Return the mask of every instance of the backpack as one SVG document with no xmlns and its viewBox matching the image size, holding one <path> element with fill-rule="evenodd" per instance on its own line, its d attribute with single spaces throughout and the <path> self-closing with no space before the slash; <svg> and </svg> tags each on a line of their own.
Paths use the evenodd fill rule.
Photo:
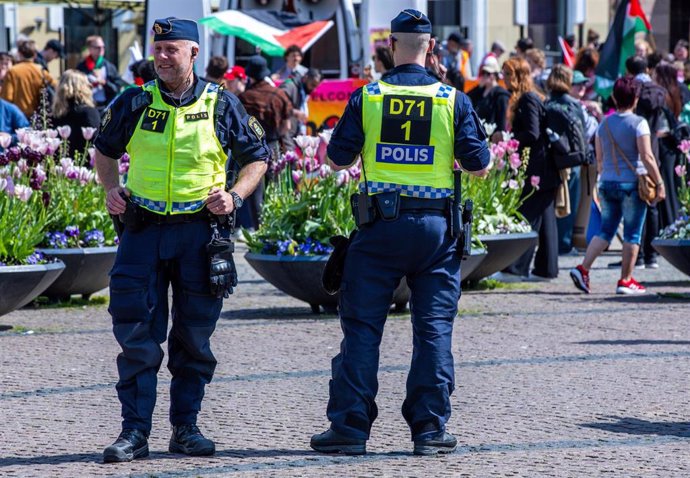
<svg viewBox="0 0 690 478">
<path fill-rule="evenodd" d="M 550 143 L 549 153 L 559 170 L 588 164 L 589 159 L 587 153 L 587 141 L 583 129 L 582 123 L 575 108 L 579 108 L 579 105 L 571 104 L 565 104 L 550 100 L 545 103 L 546 117 L 546 131 Z"/>
</svg>

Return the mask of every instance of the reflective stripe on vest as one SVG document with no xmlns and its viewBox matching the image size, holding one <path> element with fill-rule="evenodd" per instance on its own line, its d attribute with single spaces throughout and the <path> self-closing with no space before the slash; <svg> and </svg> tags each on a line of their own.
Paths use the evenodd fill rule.
<svg viewBox="0 0 690 478">
<path fill-rule="evenodd" d="M 362 103 L 362 118 L 365 140 L 362 154 L 364 170 L 369 194 L 398 190 L 404 196 L 427 198 L 441 198 L 451 196 L 453 189 L 454 137 L 454 108 L 456 89 L 441 83 L 423 86 L 398 86 L 379 81 L 367 85 L 363 88 Z M 360 189 L 364 191 L 364 184 L 360 184 Z"/>
<path fill-rule="evenodd" d="M 209 191 L 213 187 L 223 188 L 226 180 L 225 167 L 227 156 L 215 134 L 214 111 L 218 95 L 217 85 L 208 84 L 199 99 L 190 105 L 176 108 L 164 102 L 156 82 L 152 82 L 142 87 L 152 93 L 152 103 L 145 109 L 127 146 L 130 157 L 130 165 L 126 185 L 136 203 L 153 212 L 164 214 L 181 214 L 195 212 L 202 208 Z"/>
</svg>

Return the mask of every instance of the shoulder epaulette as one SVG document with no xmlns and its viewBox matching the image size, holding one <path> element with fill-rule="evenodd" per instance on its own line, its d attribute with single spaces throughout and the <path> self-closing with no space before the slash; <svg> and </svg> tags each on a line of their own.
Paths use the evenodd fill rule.
<svg viewBox="0 0 690 478">
<path fill-rule="evenodd" d="M 142 89 L 142 91 L 138 93 L 132 98 L 131 105 L 131 110 L 133 113 L 139 111 L 144 108 L 152 104 L 153 100 L 152 95 L 149 91 Z"/>
</svg>

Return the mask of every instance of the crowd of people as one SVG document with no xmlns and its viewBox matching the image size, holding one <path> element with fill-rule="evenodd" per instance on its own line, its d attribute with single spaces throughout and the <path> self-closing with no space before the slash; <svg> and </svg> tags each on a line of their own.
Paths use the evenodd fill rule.
<svg viewBox="0 0 690 478">
<path fill-rule="evenodd" d="M 129 68 L 134 81 L 130 84 L 119 74 L 117 66 L 105 58 L 106 45 L 102 37 L 94 35 L 86 38 L 83 58 L 74 69 L 67 69 L 57 81 L 48 70 L 48 64 L 55 59 L 64 58 L 64 47 L 58 40 L 50 39 L 42 50 L 38 50 L 35 41 L 26 38 L 18 40 L 14 52 L 0 52 L 0 135 L 9 135 L 16 142 L 15 131 L 47 118 L 47 124 L 54 126 L 71 126 L 69 154 L 82 153 L 86 143 L 81 128 L 98 128 L 107 105 L 128 87 L 141 86 L 157 77 L 152 59 L 143 59 L 133 63 Z M 283 152 L 294 147 L 293 137 L 307 132 L 309 94 L 318 86 L 322 78 L 321 71 L 302 65 L 303 53 L 296 44 L 285 49 L 282 66 L 272 72 L 265 58 L 258 54 L 249 58 L 244 66 L 230 65 L 224 56 L 212 56 L 206 66 L 204 79 L 220 85 L 238 97 L 246 110 L 258 120 L 266 132 L 267 140 L 275 159 Z M 263 188 L 261 185 L 248 200 L 248 206 L 242 209 L 239 220 L 241 226 L 251 229 L 258 228 L 261 205 L 263 201 Z M 385 60 L 388 68 L 392 67 L 392 56 Z"/>
<path fill-rule="evenodd" d="M 522 192 L 527 198 L 519 210 L 539 236 L 536 254 L 533 248 L 500 274 L 511 274 L 527 280 L 550 280 L 558 275 L 558 256 L 578 254 L 572 240 L 578 208 L 590 208 L 590 203 L 580 204 L 581 188 L 591 197 L 601 218 L 599 231 L 587 250 L 584 262 L 570 273 L 576 286 L 589 294 L 589 270 L 597 256 L 608 248 L 622 219 L 624 224 L 622 261 L 611 263 L 608 267 L 621 267 L 621 277 L 616 289 L 619 294 L 643 293 L 647 289 L 632 276 L 634 268 L 657 268 L 657 254 L 651 244 L 662 228 L 674 222 L 680 208 L 676 192 L 679 179 L 673 172 L 683 157 L 678 149 L 678 131 L 690 117 L 690 65 L 687 40 L 679 40 L 671 54 L 653 50 L 648 42 L 639 39 L 634 56 L 626 60 L 626 75 L 617 82 L 610 98 L 601 98 L 594 89 L 595 73 L 599 60 L 599 35 L 590 29 L 585 46 L 578 50 L 573 69 L 558 62 L 550 66 L 544 51 L 538 49 L 530 38 L 520 38 L 508 59 L 500 63 L 506 49 L 497 41 L 482 59 L 475 79 L 470 76 L 467 59 L 472 55 L 472 44 L 457 34 L 448 35 L 444 47 L 436 49 L 426 64 L 445 82 L 461 88 L 471 81 L 477 84 L 467 92 L 478 116 L 486 123 L 496 126 L 491 140 L 497 142 L 510 132 L 520 143 L 520 149 L 529 148 L 528 176 L 540 176 L 538 190 L 527 181 Z M 583 155 L 582 164 L 563 169 L 554 159 L 555 151 L 551 111 L 560 108 L 573 122 L 574 136 L 584 138 L 580 145 Z M 657 197 L 647 205 L 637 194 L 637 176 L 645 171 L 655 183 Z M 573 37 L 565 39 L 574 46 Z"/>
</svg>

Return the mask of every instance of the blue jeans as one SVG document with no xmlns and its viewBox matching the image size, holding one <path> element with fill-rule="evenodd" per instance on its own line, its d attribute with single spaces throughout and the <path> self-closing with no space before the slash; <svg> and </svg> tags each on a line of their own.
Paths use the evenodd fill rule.
<svg viewBox="0 0 690 478">
<path fill-rule="evenodd" d="M 608 242 L 612 241 L 622 218 L 624 226 L 624 242 L 635 244 L 640 244 L 642 231 L 645 219 L 647 204 L 639 198 L 637 190 L 637 182 L 625 182 L 603 181 L 598 184 L 601 206 L 601 230 L 598 236 Z"/>
</svg>

